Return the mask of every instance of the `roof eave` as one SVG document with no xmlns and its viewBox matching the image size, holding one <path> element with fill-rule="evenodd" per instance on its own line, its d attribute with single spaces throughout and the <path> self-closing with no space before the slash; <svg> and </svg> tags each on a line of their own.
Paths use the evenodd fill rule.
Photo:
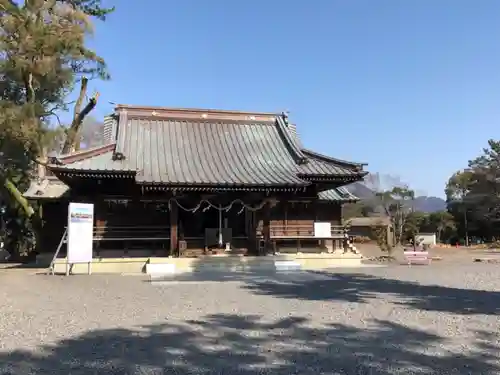
<svg viewBox="0 0 500 375">
<path fill-rule="evenodd" d="M 252 190 L 259 191 L 264 191 L 268 190 L 277 191 L 295 191 L 303 189 L 311 184 L 305 180 L 303 184 L 291 183 L 286 184 L 286 183 L 267 184 L 259 183 L 252 184 L 218 183 L 211 184 L 195 183 L 189 183 L 155 182 L 139 182 L 138 184 L 143 186 L 146 188 L 159 188 L 165 190 L 197 190 L 201 191 L 218 190 L 229 190 L 248 191 Z"/>
<path fill-rule="evenodd" d="M 66 192 L 62 194 L 57 196 L 42 196 L 44 195 L 38 196 L 23 194 L 23 196 L 24 198 L 30 201 L 56 201 L 65 197 L 68 196 L 68 192 Z"/>
<path fill-rule="evenodd" d="M 325 203 L 331 204 L 334 203 L 355 203 L 359 201 L 361 199 L 357 198 L 355 199 L 319 199 L 320 202 Z"/>
<path fill-rule="evenodd" d="M 326 162 L 338 164 L 343 165 L 347 167 L 354 168 L 361 168 L 368 165 L 368 163 L 353 162 L 335 158 L 316 152 L 309 149 L 303 148 L 302 151 L 306 156 L 308 155 L 314 158 L 316 158 L 322 160 Z"/>
<path fill-rule="evenodd" d="M 336 175 L 318 174 L 298 174 L 298 177 L 307 181 L 316 182 L 334 182 L 339 181 L 346 182 L 354 182 L 362 180 L 366 173 L 359 173 L 357 174 Z"/>
<path fill-rule="evenodd" d="M 131 178 L 135 177 L 136 171 L 122 170 L 106 170 L 98 169 L 100 170 L 73 168 L 68 168 L 63 166 L 55 165 L 47 165 L 48 169 L 57 175 L 66 175 L 70 174 L 77 175 L 81 175 L 82 177 L 86 177 L 92 175 L 105 175 L 112 176 L 125 175 Z"/>
</svg>

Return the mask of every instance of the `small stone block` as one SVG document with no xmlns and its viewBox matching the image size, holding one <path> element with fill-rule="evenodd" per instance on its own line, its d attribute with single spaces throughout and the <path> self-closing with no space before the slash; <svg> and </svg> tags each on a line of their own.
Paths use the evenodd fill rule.
<svg viewBox="0 0 500 375">
<path fill-rule="evenodd" d="M 176 270 L 175 264 L 165 263 L 151 264 L 151 263 L 146 265 L 146 273 L 152 277 L 159 277 L 161 276 L 175 274 Z"/>
<path fill-rule="evenodd" d="M 281 271 L 300 270 L 301 268 L 301 264 L 297 262 L 291 261 L 275 261 L 274 263 L 276 271 Z"/>
</svg>

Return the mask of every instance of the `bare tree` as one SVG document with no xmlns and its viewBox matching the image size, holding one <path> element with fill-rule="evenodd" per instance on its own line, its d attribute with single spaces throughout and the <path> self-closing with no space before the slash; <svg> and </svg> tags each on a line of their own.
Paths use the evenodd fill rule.
<svg viewBox="0 0 500 375">
<path fill-rule="evenodd" d="M 377 193 L 377 197 L 385 212 L 386 216 L 390 218 L 392 228 L 394 235 L 394 245 L 400 245 L 402 240 L 405 229 L 405 226 L 410 215 L 413 211 L 413 201 L 415 197 L 414 191 L 406 187 L 394 187 L 393 189 Z"/>
</svg>

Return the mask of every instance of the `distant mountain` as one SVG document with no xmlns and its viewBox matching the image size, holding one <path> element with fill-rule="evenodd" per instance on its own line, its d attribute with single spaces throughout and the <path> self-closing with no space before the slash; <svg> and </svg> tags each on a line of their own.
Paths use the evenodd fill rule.
<svg viewBox="0 0 500 375">
<path fill-rule="evenodd" d="M 429 196 L 431 197 L 425 196 L 420 196 L 415 198 L 414 202 L 414 206 L 415 210 L 428 213 L 440 211 L 444 211 L 448 208 L 445 200 L 441 198 L 437 197 Z"/>
<path fill-rule="evenodd" d="M 446 201 L 441 198 L 437 197 L 420 196 L 415 198 L 413 205 L 415 210 L 428 213 L 446 210 Z M 346 186 L 351 193 L 364 200 L 372 199 L 375 195 L 375 192 L 371 189 L 361 182 L 357 182 Z"/>
<path fill-rule="evenodd" d="M 364 183 L 360 182 L 356 182 L 346 186 L 349 191 L 356 196 L 362 199 L 370 199 L 374 197 L 375 193 L 372 189 L 368 188 Z"/>
</svg>

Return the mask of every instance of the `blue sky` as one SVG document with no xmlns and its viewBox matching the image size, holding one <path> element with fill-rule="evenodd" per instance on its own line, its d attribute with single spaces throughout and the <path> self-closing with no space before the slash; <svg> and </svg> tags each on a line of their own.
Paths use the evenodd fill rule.
<svg viewBox="0 0 500 375">
<path fill-rule="evenodd" d="M 92 88 L 101 91 L 101 101 L 94 115 L 99 119 L 112 109 L 112 103 L 270 111 L 290 110 L 291 121 L 296 123 L 306 145 L 320 152 L 340 158 L 369 163 L 368 170 L 399 176 L 413 188 L 431 195 L 443 196 L 444 184 L 451 173 L 467 165 L 467 160 L 479 154 L 489 138 L 497 138 L 500 115 L 500 0 L 316 0 L 312 1 L 258 0 L 247 1 L 211 0 L 150 0 L 137 7 L 138 2 L 107 0 L 107 4 L 116 4 L 117 10 L 106 22 L 97 24 L 92 46 L 107 60 L 112 76 L 111 82 L 92 82 Z"/>
</svg>

